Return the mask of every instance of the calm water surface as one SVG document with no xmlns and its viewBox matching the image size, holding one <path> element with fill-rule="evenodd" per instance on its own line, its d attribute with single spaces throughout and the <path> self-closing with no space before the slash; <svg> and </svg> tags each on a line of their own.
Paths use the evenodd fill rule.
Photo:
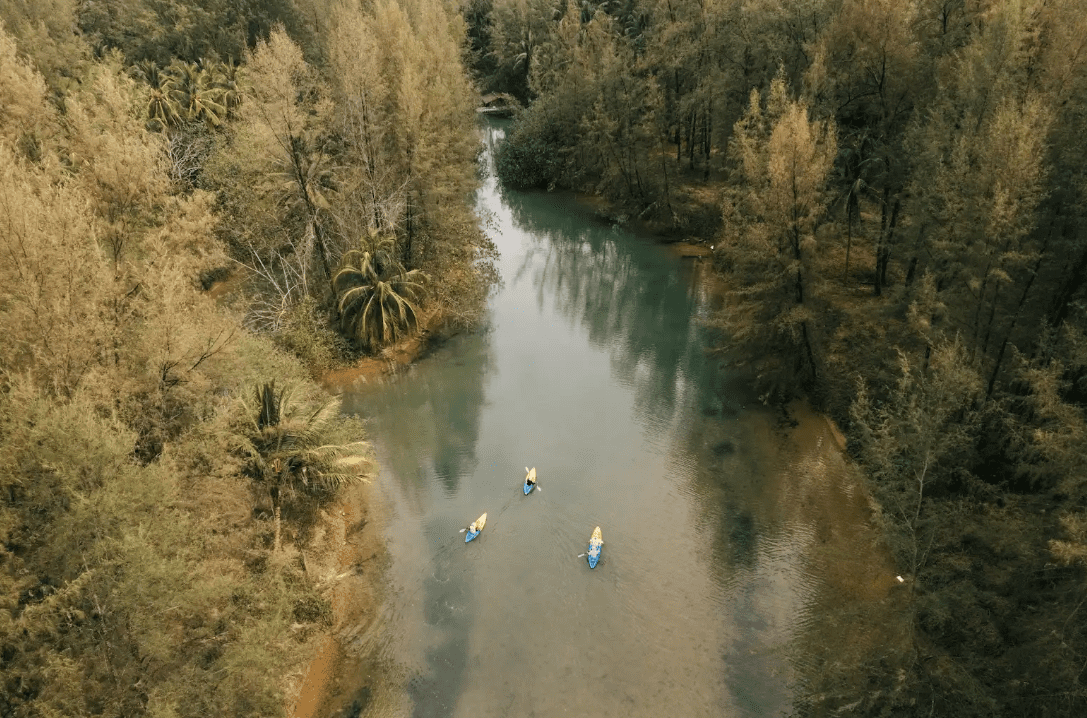
<svg viewBox="0 0 1087 718">
<path fill-rule="evenodd" d="M 366 715 L 459 716 L 773 716 L 787 714 L 809 658 L 804 639 L 815 606 L 826 599 L 826 554 L 817 549 L 831 535 L 849 534 L 840 507 L 860 505 L 826 425 L 817 417 L 802 418 L 800 427 L 758 403 L 704 351 L 712 339 L 698 321 L 711 301 L 692 274 L 697 266 L 654 242 L 598 222 L 569 196 L 501 191 L 491 177 L 478 194 L 478 207 L 501 251 L 503 286 L 495 296 L 486 330 L 457 338 L 395 379 L 358 389 L 347 397 L 348 409 L 366 418 L 383 472 L 375 483 L 389 549 L 388 588 L 380 618 L 368 633 L 353 638 L 353 649 L 376 657 L 394 679 L 388 688 L 372 690 Z M 596 525 L 603 527 L 604 557 L 594 571 L 579 557 Z M 489 522 L 480 537 L 466 546 L 460 530 L 485 511 Z M 536 466 L 542 491 L 522 496 L 524 466 Z M 504 137 L 501 123 L 483 130 L 489 150 Z M 850 559 L 864 563 L 866 548 Z"/>
</svg>

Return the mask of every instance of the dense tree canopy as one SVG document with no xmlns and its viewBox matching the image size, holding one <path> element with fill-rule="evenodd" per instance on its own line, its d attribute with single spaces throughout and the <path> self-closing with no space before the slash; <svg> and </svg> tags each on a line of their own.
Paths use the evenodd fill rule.
<svg viewBox="0 0 1087 718">
<path fill-rule="evenodd" d="M 439 0 L 369 3 L 199 0 L 0 0 L 0 312 L 0 665 L 0 716 L 264 716 L 284 714 L 296 694 L 315 632 L 328 628 L 331 608 L 299 550 L 318 504 L 370 469 L 362 430 L 307 377 L 355 351 L 340 335 L 332 279 L 341 257 L 372 229 L 389 237 L 404 278 L 430 273 L 437 287 L 408 329 L 469 325 L 478 317 L 493 279 L 493 248 L 471 219 L 470 202 L 476 178 L 470 85 L 461 61 L 464 24 Z M 239 287 L 221 303 L 202 291 L 233 270 Z M 352 32 L 363 29 L 368 66 L 349 68 L 361 59 Z"/>
</svg>

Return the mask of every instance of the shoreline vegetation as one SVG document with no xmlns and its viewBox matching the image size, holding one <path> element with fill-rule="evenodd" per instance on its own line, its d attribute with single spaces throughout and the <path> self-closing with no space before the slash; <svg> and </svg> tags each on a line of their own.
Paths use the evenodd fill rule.
<svg viewBox="0 0 1087 718">
<path fill-rule="evenodd" d="M 905 648 L 875 643 L 844 658 L 827 655 L 811 669 L 801 715 L 1080 715 L 1087 710 L 1087 612 L 1087 473 L 1087 174 L 1087 19 L 1078 2 L 814 0 L 805 3 L 471 0 L 464 3 L 478 84 L 484 92 L 513 94 L 523 105 L 497 158 L 498 174 L 509 187 L 572 190 L 598 196 L 599 217 L 707 247 L 725 290 L 724 308 L 711 320 L 730 338 L 720 355 L 755 376 L 768 403 L 806 396 L 845 430 L 847 452 L 865 473 L 881 529 L 902 577 Z"/>
<path fill-rule="evenodd" d="M 474 91 L 507 93 L 524 106 L 497 161 L 510 186 L 573 189 L 605 199 L 609 218 L 709 246 L 728 299 L 715 321 L 773 403 L 807 395 L 844 430 L 849 454 L 866 473 L 880 528 L 904 580 L 895 618 L 908 637 L 818 658 L 798 709 L 802 715 L 917 716 L 1081 715 L 1087 708 L 1087 449 L 1087 51 L 1087 18 L 1078 2 L 815 0 L 780 2 L 469 0 L 242 0 L 0 0 L 0 322 L 0 600 L 0 716 L 273 715 L 363 707 L 370 693 L 340 695 L 318 653 L 372 622 L 381 561 L 366 492 L 375 472 L 360 422 L 342 418 L 316 379 L 335 389 L 417 355 L 431 338 L 475 324 L 497 279 L 495 247 L 480 230 L 469 201 L 477 182 Z"/>
<path fill-rule="evenodd" d="M 383 560 L 379 525 L 367 492 L 377 472 L 360 421 L 344 417 L 329 392 L 418 356 L 433 340 L 476 324 L 496 278 L 494 246 L 478 227 L 471 208 L 477 177 L 474 93 L 462 60 L 465 25 L 455 10 L 439 0 L 344 2 L 336 0 L 47 0 L 0 0 L 0 267 L 7 278 L 0 292 L 0 458 L 0 716 L 99 715 L 105 716 L 312 715 L 358 710 L 370 693 L 343 693 L 351 682 L 375 689 L 381 676 L 344 674 L 351 644 L 375 618 Z"/>
</svg>

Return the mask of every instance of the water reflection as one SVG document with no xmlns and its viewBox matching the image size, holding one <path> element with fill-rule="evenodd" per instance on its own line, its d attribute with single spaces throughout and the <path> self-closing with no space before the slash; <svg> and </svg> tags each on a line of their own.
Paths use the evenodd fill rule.
<svg viewBox="0 0 1087 718">
<path fill-rule="evenodd" d="M 457 564 L 457 554 L 448 549 L 448 543 L 441 540 L 443 533 L 440 524 L 431 524 L 428 532 L 438 545 L 446 544 L 445 550 L 439 549 L 431 560 L 434 570 L 423 582 L 422 589 L 423 621 L 431 634 L 438 637 L 425 652 L 426 671 L 417 675 L 409 682 L 408 692 L 413 704 L 412 715 L 416 718 L 443 718 L 452 715 L 456 697 L 460 692 L 466 670 L 465 657 L 470 638 L 473 619 L 471 610 L 471 585 L 464 573 Z"/>
<path fill-rule="evenodd" d="M 789 712 L 794 687 L 811 664 L 800 647 L 822 579 L 819 547 L 843 490 L 822 438 L 798 432 L 769 409 L 752 406 L 742 379 L 723 373 L 705 353 L 709 331 L 697 321 L 710 297 L 664 248 L 604 225 L 567 195 L 500 193 L 491 178 L 478 196 L 481 210 L 492 216 L 505 284 L 493 302 L 489 331 L 456 338 L 399 379 L 353 396 L 348 407 L 369 418 L 383 471 L 378 487 L 385 496 L 390 557 L 388 615 L 380 648 L 387 663 L 400 667 L 415 716 L 551 716 L 574 711 L 596 716 L 768 716 Z M 604 528 L 604 560 L 594 572 L 578 557 L 595 525 Z M 488 528 L 469 546 L 456 531 L 487 510 Z M 525 464 L 539 467 L 541 491 L 525 498 L 519 490 Z"/>
<path fill-rule="evenodd" d="M 674 264 L 662 249 L 648 246 L 641 252 L 630 252 L 629 243 L 640 241 L 594 221 L 586 210 L 576 206 L 569 197 L 559 204 L 558 211 L 539 212 L 540 197 L 534 195 L 507 196 L 514 225 L 532 239 L 516 276 L 529 276 L 539 310 L 543 311 L 544 303 L 574 326 L 580 326 L 591 345 L 607 349 L 618 382 L 636 387 L 643 416 L 655 416 L 668 423 L 675 412 L 677 385 L 681 379 L 698 382 L 692 374 L 704 363 L 689 340 L 700 298 L 688 291 L 689 279 L 676 271 Z"/>
<path fill-rule="evenodd" d="M 447 497 L 455 494 L 462 478 L 475 470 L 485 379 L 494 366 L 489 330 L 484 329 L 457 339 L 457 356 L 448 361 L 445 371 L 439 376 L 411 368 L 376 389 L 345 396 L 345 410 L 367 417 L 371 432 L 379 436 L 411 436 L 410 441 L 388 443 L 382 461 L 389 477 L 396 481 L 416 512 L 424 513 L 431 498 L 432 483 L 438 482 Z"/>
</svg>

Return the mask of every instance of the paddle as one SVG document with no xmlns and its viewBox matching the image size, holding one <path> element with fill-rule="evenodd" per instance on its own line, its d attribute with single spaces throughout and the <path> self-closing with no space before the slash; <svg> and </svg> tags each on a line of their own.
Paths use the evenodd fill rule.
<svg viewBox="0 0 1087 718">
<path fill-rule="evenodd" d="M 525 467 L 526 475 L 526 482 L 528 474 L 533 474 L 534 479 L 534 471 L 529 469 L 528 467 Z M 537 481 L 533 481 L 534 484 L 537 491 L 542 491 L 542 489 Z"/>
</svg>

